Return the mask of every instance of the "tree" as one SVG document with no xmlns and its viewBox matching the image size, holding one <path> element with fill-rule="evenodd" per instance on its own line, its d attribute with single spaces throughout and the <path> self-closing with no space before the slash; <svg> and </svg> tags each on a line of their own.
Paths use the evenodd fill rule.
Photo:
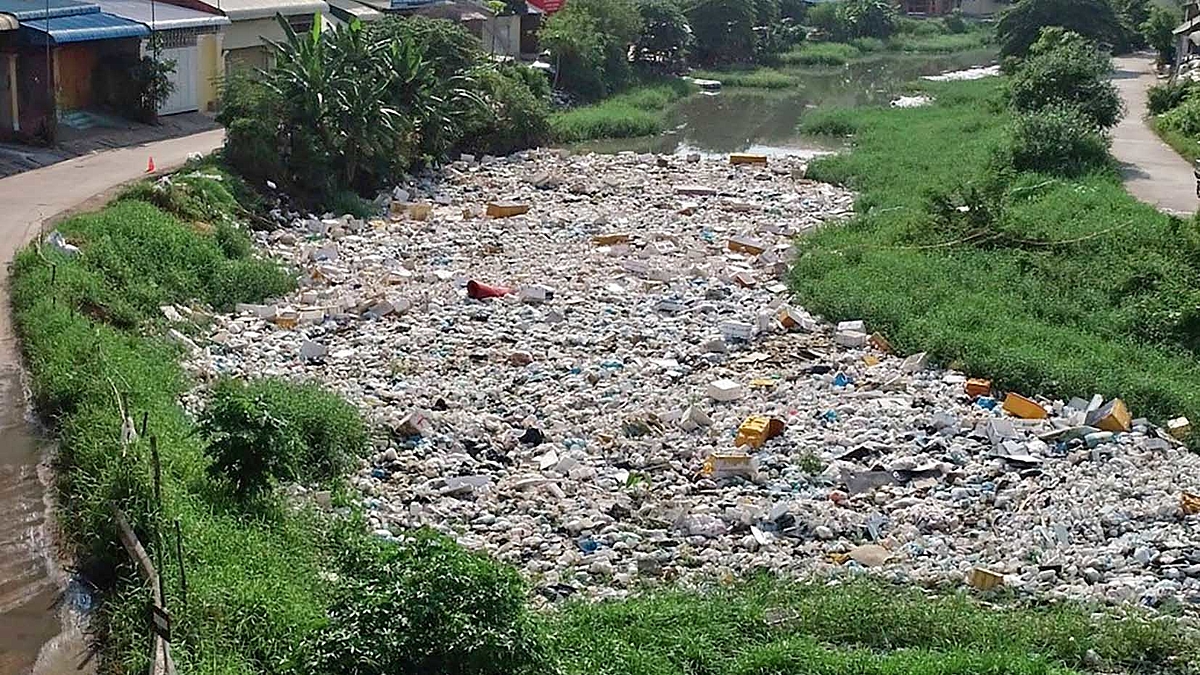
<svg viewBox="0 0 1200 675">
<path fill-rule="evenodd" d="M 687 11 L 687 16 L 692 28 L 696 44 L 695 52 L 699 61 L 705 64 L 728 63 L 751 60 L 754 54 L 755 40 L 754 28 L 757 18 L 757 9 L 754 3 L 743 0 L 700 0 Z"/>
<path fill-rule="evenodd" d="M 685 62 L 687 51 L 692 41 L 691 30 L 684 13 L 673 0 L 639 0 L 638 8 L 642 21 L 641 33 L 634 47 L 635 60 L 660 70 L 671 71 Z"/>
<path fill-rule="evenodd" d="M 1077 34 L 1053 27 L 1043 29 L 1038 41 L 1031 46 L 1028 56 L 1013 75 L 1009 84 L 1009 100 L 1017 111 L 1033 113 L 1051 106 L 1070 108 L 1075 110 L 1097 128 L 1107 128 L 1116 124 L 1122 112 L 1122 105 L 1118 92 L 1109 80 L 1112 69 L 1110 59 L 1092 44 Z"/>
<path fill-rule="evenodd" d="M 755 25 L 759 27 L 768 27 L 777 25 L 781 18 L 781 5 L 779 0 L 753 0 L 755 11 Z"/>
<path fill-rule="evenodd" d="M 1117 17 L 1120 28 L 1119 40 L 1115 45 L 1118 52 L 1123 52 L 1146 47 L 1145 39 L 1140 30 L 1140 26 L 1148 20 L 1151 9 L 1150 0 L 1112 0 L 1114 11 Z"/>
<path fill-rule="evenodd" d="M 795 22 L 800 22 L 804 20 L 807 8 L 807 3 L 803 0 L 780 0 L 780 11 L 783 18 L 789 19 Z"/>
<path fill-rule="evenodd" d="M 1044 26 L 1058 26 L 1078 34 L 1097 43 L 1115 44 L 1119 42 L 1121 31 L 1118 17 L 1107 0 L 1022 0 L 1002 15 L 997 25 L 997 34 L 1002 57 L 1024 57 Z"/>
<path fill-rule="evenodd" d="M 540 32 L 539 39 L 550 51 L 558 68 L 558 82 L 563 88 L 586 99 L 599 98 L 623 87 L 630 77 L 629 51 L 641 35 L 642 19 L 633 0 L 572 0 L 560 11 L 551 16 Z"/>
<path fill-rule="evenodd" d="M 840 9 L 839 14 L 846 28 L 853 37 L 871 37 L 881 39 L 887 39 L 895 31 L 898 20 L 898 14 L 892 3 L 887 0 L 845 0 Z"/>
<path fill-rule="evenodd" d="M 1149 16 L 1141 25 L 1140 29 L 1144 38 L 1149 46 L 1156 50 L 1159 64 L 1165 64 L 1173 62 L 1175 57 L 1175 38 L 1173 31 L 1180 21 L 1179 13 L 1168 9 L 1156 4 L 1150 11 Z"/>
</svg>

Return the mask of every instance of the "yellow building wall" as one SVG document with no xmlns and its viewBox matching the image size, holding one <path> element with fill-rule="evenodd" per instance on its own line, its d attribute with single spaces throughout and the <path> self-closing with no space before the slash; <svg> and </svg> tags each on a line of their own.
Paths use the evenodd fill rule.
<svg viewBox="0 0 1200 675">
<path fill-rule="evenodd" d="M 225 73 L 225 60 L 223 56 L 223 33 L 200 35 L 197 40 L 199 61 L 198 103 L 200 110 L 211 112 L 216 111 L 220 105 L 223 78 Z"/>
</svg>

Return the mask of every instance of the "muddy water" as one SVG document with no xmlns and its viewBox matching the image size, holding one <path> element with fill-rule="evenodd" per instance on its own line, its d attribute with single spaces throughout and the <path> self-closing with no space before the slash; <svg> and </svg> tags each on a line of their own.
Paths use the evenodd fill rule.
<svg viewBox="0 0 1200 675">
<path fill-rule="evenodd" d="M 23 675 L 27 673 L 66 673 L 89 667 L 78 654 L 78 640 L 67 640 L 67 634 L 79 632 L 75 625 L 64 634 L 63 618 L 70 615 L 70 597 L 63 576 L 50 557 L 54 549 L 51 537 L 53 524 L 48 499 L 49 470 L 44 461 L 46 449 L 26 416 L 27 409 L 19 366 L 9 364 L 0 366 L 0 675 Z"/>
<path fill-rule="evenodd" d="M 799 86 L 785 90 L 756 90 L 731 88 L 714 95 L 699 94 L 682 101 L 673 112 L 670 131 L 656 137 L 595 142 L 581 145 L 579 149 L 606 152 L 630 150 L 668 154 L 700 153 L 718 155 L 734 152 L 753 152 L 763 154 L 817 155 L 842 149 L 839 144 L 799 135 L 796 131 L 798 124 L 807 111 L 819 106 L 849 106 L 887 103 L 906 90 L 906 85 L 919 77 L 993 62 L 997 56 L 990 49 L 944 55 L 884 55 L 842 68 L 794 70 L 786 71 L 799 77 Z"/>
<path fill-rule="evenodd" d="M 49 525 L 45 486 L 42 479 L 42 448 L 24 414 L 26 408 L 18 366 L 0 368 L 0 674 L 27 672 L 32 668 L 42 645 L 58 633 L 59 629 L 56 607 L 59 591 L 46 555 L 50 548 L 48 538 Z"/>
</svg>

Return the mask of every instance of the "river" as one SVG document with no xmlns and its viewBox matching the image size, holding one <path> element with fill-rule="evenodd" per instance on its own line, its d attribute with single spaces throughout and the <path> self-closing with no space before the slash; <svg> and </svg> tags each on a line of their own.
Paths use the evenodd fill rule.
<svg viewBox="0 0 1200 675">
<path fill-rule="evenodd" d="M 604 152 L 629 150 L 667 154 L 699 153 L 717 155 L 733 152 L 751 152 L 765 154 L 815 155 L 836 151 L 844 147 L 834 141 L 816 139 L 796 134 L 797 124 L 807 111 L 818 106 L 850 106 L 886 103 L 905 91 L 906 85 L 919 77 L 991 63 L 996 59 L 995 50 L 976 50 L 944 55 L 915 55 L 886 53 L 839 68 L 789 70 L 800 77 L 800 86 L 783 90 L 766 90 L 730 88 L 715 94 L 696 94 L 680 102 L 671 113 L 670 131 L 654 137 L 598 141 L 577 145 L 578 150 Z"/>
</svg>

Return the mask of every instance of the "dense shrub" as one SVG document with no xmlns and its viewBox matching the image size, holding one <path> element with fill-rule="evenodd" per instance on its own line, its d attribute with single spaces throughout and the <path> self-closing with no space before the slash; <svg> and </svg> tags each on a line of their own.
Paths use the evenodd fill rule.
<svg viewBox="0 0 1200 675">
<path fill-rule="evenodd" d="M 245 497 L 260 493 L 279 481 L 325 481 L 338 477 L 349 468 L 351 460 L 362 453 L 367 444 L 366 428 L 356 411 L 341 398 L 314 385 L 300 385 L 280 380 L 261 380 L 249 384 L 235 380 L 223 380 L 216 387 L 200 420 L 200 428 L 208 441 L 208 453 L 212 458 L 211 471 L 226 478 L 239 496 Z"/>
<path fill-rule="evenodd" d="M 486 56 L 480 40 L 457 22 L 415 15 L 401 18 L 389 17 L 365 24 L 366 35 L 369 39 L 387 44 L 404 44 L 409 43 L 419 46 L 422 57 L 432 68 L 436 77 L 446 79 L 461 75 L 485 60 Z"/>
<path fill-rule="evenodd" d="M 1179 106 L 1197 91 L 1197 85 L 1191 81 L 1178 80 L 1167 82 L 1153 86 L 1148 91 L 1148 109 L 1151 114 L 1157 115 L 1165 113 Z"/>
<path fill-rule="evenodd" d="M 1096 43 L 1116 44 L 1120 39 L 1120 23 L 1109 0 L 1021 0 L 1017 4 L 1002 14 L 997 26 L 997 35 L 1000 45 L 1000 54 L 1005 57 L 1023 57 L 1037 40 L 1043 28 L 1054 26 L 1079 34 Z"/>
<path fill-rule="evenodd" d="M 310 207 L 346 190 L 367 195 L 416 164 L 434 163 L 459 141 L 462 131 L 459 121 L 478 102 L 471 79 L 462 71 L 483 56 L 473 38 L 453 22 L 387 17 L 365 28 L 359 23 L 297 34 L 281 20 L 288 41 L 276 45 L 276 66 L 256 79 L 242 79 L 227 89 L 225 109 L 220 119 L 227 126 L 226 160 L 258 185 L 269 179 Z"/>
<path fill-rule="evenodd" d="M 521 65 L 510 65 L 495 69 L 480 69 L 475 75 L 484 104 L 464 122 L 463 148 L 471 152 L 498 155 L 502 155 L 543 143 L 548 139 L 550 109 L 546 100 L 537 96 L 529 87 L 524 70 L 545 82 L 544 76 Z"/>
<path fill-rule="evenodd" d="M 1168 129 L 1175 131 L 1192 138 L 1200 137 L 1200 98 L 1194 97 L 1188 97 L 1173 108 L 1160 116 L 1159 122 Z"/>
<path fill-rule="evenodd" d="M 694 34 L 696 60 L 706 65 L 751 61 L 755 52 L 755 27 L 758 16 L 758 9 L 755 3 L 744 0 L 707 0 L 693 5 L 687 15 Z"/>
<path fill-rule="evenodd" d="M 839 42 L 848 38 L 848 30 L 844 22 L 840 9 L 840 4 L 835 2 L 827 2 L 817 4 L 808 10 L 806 19 L 807 23 L 826 39 Z"/>
<path fill-rule="evenodd" d="M 685 65 L 688 50 L 692 42 L 691 30 L 685 14 L 674 0 L 639 0 L 638 7 L 642 22 L 641 34 L 634 46 L 635 61 L 654 70 L 672 72 Z"/>
<path fill-rule="evenodd" d="M 1002 154 L 1003 160 L 1017 170 L 1072 175 L 1078 175 L 1106 165 L 1108 161 L 1108 139 L 1092 122 L 1089 116 L 1075 108 L 1054 104 L 1036 111 L 1019 113 L 1010 128 Z"/>
<path fill-rule="evenodd" d="M 533 617 L 527 608 L 525 588 L 517 570 L 483 555 L 472 553 L 440 534 L 422 529 L 395 543 L 368 539 L 358 533 L 345 535 L 353 542 L 343 546 L 343 568 L 329 612 L 329 624 L 312 639 L 306 672 L 330 675 L 515 675 L 548 671 Z"/>
<path fill-rule="evenodd" d="M 1121 116 L 1122 104 L 1118 93 L 1109 79 L 1112 69 L 1110 59 L 1077 34 L 1063 32 L 1059 29 L 1047 28 L 1010 80 L 1009 97 L 1012 104 L 1019 111 L 1035 111 L 1045 106 L 1057 104 L 1076 108 L 1095 125 L 1104 128 L 1114 126 Z"/>
<path fill-rule="evenodd" d="M 379 215 L 380 209 L 375 203 L 362 197 L 350 190 L 344 190 L 334 193 L 324 204 L 325 209 L 339 216 L 344 215 L 349 215 L 362 219 L 372 218 Z"/>
<path fill-rule="evenodd" d="M 961 34 L 967 32 L 968 26 L 966 22 L 963 18 L 961 10 L 957 9 L 950 14 L 943 18 L 943 24 L 947 32 L 951 34 Z"/>
<path fill-rule="evenodd" d="M 265 188 L 267 181 L 282 183 L 287 174 L 280 145 L 279 131 L 276 127 L 285 114 L 285 106 L 280 97 L 250 73 L 238 70 L 226 76 L 222 107 L 216 119 L 226 127 L 227 141 L 223 150 L 224 159 L 249 183 L 259 189 Z"/>
</svg>

